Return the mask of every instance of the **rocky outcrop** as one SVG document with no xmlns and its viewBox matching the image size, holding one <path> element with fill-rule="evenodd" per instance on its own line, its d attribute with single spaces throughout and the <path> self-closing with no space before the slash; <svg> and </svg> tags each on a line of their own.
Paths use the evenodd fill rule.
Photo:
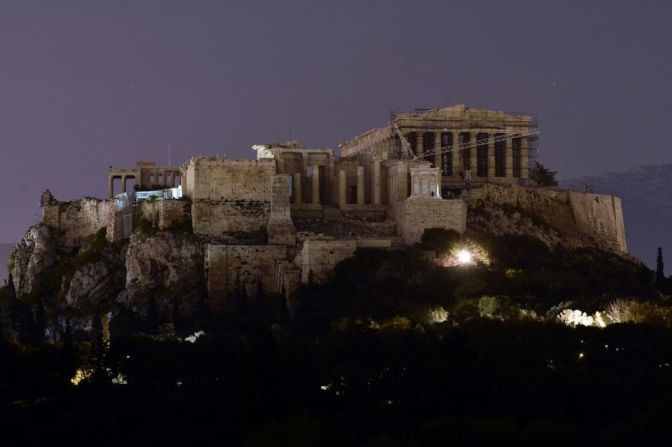
<svg viewBox="0 0 672 447">
<path fill-rule="evenodd" d="M 39 224 L 30 228 L 11 253 L 8 262 L 8 271 L 11 276 L 18 297 L 29 295 L 37 290 L 39 280 L 42 275 L 58 261 L 58 244 L 54 234 L 47 225 Z"/>
<path fill-rule="evenodd" d="M 203 245 L 192 237 L 165 232 L 160 232 L 149 235 L 135 233 L 131 238 L 126 255 L 125 262 L 126 270 L 125 289 L 118 297 L 119 302 L 142 312 L 146 309 L 148 297 L 155 297 L 159 311 L 166 313 L 170 312 L 175 301 L 179 304 L 181 313 L 192 314 L 201 303 L 203 296 Z"/>
<path fill-rule="evenodd" d="M 528 214 L 511 208 L 503 207 L 490 203 L 483 203 L 470 209 L 467 216 L 467 227 L 470 232 L 484 233 L 498 236 L 507 235 L 525 235 L 534 237 L 540 240 L 550 247 L 557 245 L 563 245 L 563 238 L 558 231 L 546 225 L 533 215 Z M 566 243 L 564 245 L 572 245 Z"/>
<path fill-rule="evenodd" d="M 672 232 L 670 228 L 672 217 L 672 164 L 662 164 L 638 167 L 624 172 L 608 173 L 602 175 L 563 180 L 560 183 L 562 187 L 582 191 L 588 189 L 601 194 L 611 194 L 621 198 L 624 212 L 624 218 L 628 234 L 628 248 L 630 253 L 646 262 L 651 267 L 655 267 L 656 261 L 657 248 L 662 246 L 664 253 L 672 253 Z"/>
<path fill-rule="evenodd" d="M 544 241 L 550 245 L 561 244 L 570 247 L 594 246 L 620 254 L 627 254 L 627 248 L 621 203 L 618 197 L 556 189 L 522 187 L 514 185 L 499 185 L 487 184 L 467 191 L 464 197 L 468 204 L 469 228 L 497 235 L 506 234 L 528 234 Z"/>
<path fill-rule="evenodd" d="M 87 255 L 92 259 L 81 261 L 86 254 L 77 258 L 81 262 L 75 262 L 74 272 L 66 277 L 67 282 L 63 284 L 61 294 L 64 298 L 64 304 L 77 310 L 96 309 L 101 302 L 106 301 L 109 305 L 124 288 L 124 278 L 125 274 L 124 263 L 125 248 L 121 246 L 108 246 L 94 257 Z"/>
</svg>

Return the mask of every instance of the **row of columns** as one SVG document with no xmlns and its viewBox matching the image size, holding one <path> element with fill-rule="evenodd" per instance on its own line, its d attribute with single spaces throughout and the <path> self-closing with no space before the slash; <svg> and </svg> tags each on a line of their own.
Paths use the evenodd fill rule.
<svg viewBox="0 0 672 447">
<path fill-rule="evenodd" d="M 110 199 L 114 198 L 114 179 L 121 179 L 122 193 L 127 193 L 126 180 L 129 178 L 137 179 L 135 175 L 119 175 L 121 176 L 110 175 L 109 178 L 108 190 Z"/>
<path fill-rule="evenodd" d="M 429 131 L 422 129 L 410 130 L 416 134 L 416 154 L 419 158 L 423 158 L 425 133 L 432 133 L 434 137 L 434 152 L 433 161 L 435 166 L 443 170 L 443 163 L 441 150 L 442 146 L 441 136 L 442 132 L 452 133 L 452 147 L 457 148 L 460 143 L 460 134 L 468 134 L 470 145 L 476 144 L 479 134 L 488 133 L 488 139 L 487 157 L 488 163 L 487 178 L 496 178 L 495 165 L 495 148 L 494 135 L 505 132 L 498 131 L 449 129 L 445 131 Z M 472 170 L 472 176 L 476 176 L 478 164 L 478 147 L 470 147 L 468 164 L 463 163 L 463 150 L 455 150 L 450 152 L 452 159 L 452 177 L 457 178 L 462 170 L 467 169 Z M 520 137 L 521 146 L 520 155 L 520 178 L 528 178 L 528 165 L 529 161 L 528 142 L 526 137 Z M 505 141 L 505 170 L 504 177 L 514 178 L 513 165 L 513 139 L 508 137 Z"/>
<path fill-rule="evenodd" d="M 372 163 L 371 190 L 371 199 L 373 204 L 377 205 L 381 205 L 381 160 L 376 159 Z M 311 196 L 310 205 L 317 207 L 320 205 L 320 176 L 319 165 L 312 166 L 311 187 Z M 358 166 L 356 174 L 356 182 L 357 188 L 356 205 L 365 205 L 365 170 L 363 166 Z M 339 206 L 343 206 L 347 204 L 347 175 L 345 170 L 339 170 L 337 179 L 338 191 L 338 195 L 337 199 Z M 293 199 L 294 205 L 302 205 L 302 199 L 303 195 L 302 186 L 302 174 L 296 172 L 293 176 Z"/>
<path fill-rule="evenodd" d="M 310 204 L 317 207 L 320 203 L 320 181 L 319 166 L 317 165 L 312 166 L 311 187 L 311 199 Z M 303 203 L 302 198 L 302 173 L 295 173 L 293 176 L 293 201 L 295 205 L 300 205 Z M 307 172 L 307 165 L 304 171 Z"/>
<path fill-rule="evenodd" d="M 110 174 L 109 177 L 108 190 L 110 199 L 114 197 L 114 179 L 121 179 L 122 190 L 123 194 L 127 192 L 127 179 L 135 179 L 137 184 L 139 178 L 141 186 L 151 187 L 155 186 L 168 187 L 172 188 L 175 187 L 176 171 L 172 169 L 144 168 L 141 172 L 125 174 Z M 143 174 L 147 180 L 147 185 L 142 182 Z M 152 183 L 151 178 L 152 173 L 154 176 L 154 180 Z M 148 172 L 143 172 L 142 171 L 150 171 Z"/>
</svg>

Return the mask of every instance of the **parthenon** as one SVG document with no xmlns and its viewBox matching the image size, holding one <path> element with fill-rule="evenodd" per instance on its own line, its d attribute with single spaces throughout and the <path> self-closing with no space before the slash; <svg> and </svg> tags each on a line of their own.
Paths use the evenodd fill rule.
<svg viewBox="0 0 672 447">
<path fill-rule="evenodd" d="M 442 187 L 446 188 L 452 184 L 466 181 L 504 183 L 526 183 L 529 175 L 530 142 L 535 140 L 536 132 L 534 120 L 528 115 L 515 116 L 493 111 L 456 105 L 451 107 L 396 114 L 386 126 L 370 130 L 339 145 L 343 158 L 394 159 L 412 158 L 425 160 L 440 169 Z M 411 153 L 405 154 L 404 147 Z"/>
</svg>

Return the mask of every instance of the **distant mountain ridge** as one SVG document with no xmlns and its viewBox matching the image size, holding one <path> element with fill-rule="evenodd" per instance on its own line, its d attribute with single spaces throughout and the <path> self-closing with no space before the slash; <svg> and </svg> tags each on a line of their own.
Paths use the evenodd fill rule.
<svg viewBox="0 0 672 447">
<path fill-rule="evenodd" d="M 0 243 L 0 287 L 4 284 L 5 279 L 7 279 L 7 262 L 10 254 L 15 245 L 9 244 Z"/>
<path fill-rule="evenodd" d="M 646 263 L 650 267 L 655 267 L 657 247 L 663 247 L 664 254 L 668 261 L 667 276 L 672 272 L 672 164 L 642 166 L 620 173 L 612 172 L 595 176 L 587 176 L 559 181 L 562 187 L 583 192 L 588 186 L 596 193 L 614 195 L 620 197 L 622 201 L 629 252 Z"/>
</svg>

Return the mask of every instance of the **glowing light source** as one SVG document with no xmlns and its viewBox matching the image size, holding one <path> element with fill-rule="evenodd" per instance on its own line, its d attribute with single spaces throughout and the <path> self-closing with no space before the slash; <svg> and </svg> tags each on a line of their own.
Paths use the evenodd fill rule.
<svg viewBox="0 0 672 447">
<path fill-rule="evenodd" d="M 200 330 L 189 336 L 184 338 L 184 341 L 194 344 L 198 339 L 206 334 L 203 330 Z"/>
<path fill-rule="evenodd" d="M 92 374 L 92 370 L 86 369 L 78 368 L 75 373 L 75 374 L 70 380 L 71 384 L 75 386 L 78 386 L 81 382 L 90 378 Z"/>
<path fill-rule="evenodd" d="M 458 252 L 457 257 L 458 263 L 462 265 L 469 264 L 473 263 L 473 256 L 471 252 L 465 249 L 463 249 Z"/>
</svg>

